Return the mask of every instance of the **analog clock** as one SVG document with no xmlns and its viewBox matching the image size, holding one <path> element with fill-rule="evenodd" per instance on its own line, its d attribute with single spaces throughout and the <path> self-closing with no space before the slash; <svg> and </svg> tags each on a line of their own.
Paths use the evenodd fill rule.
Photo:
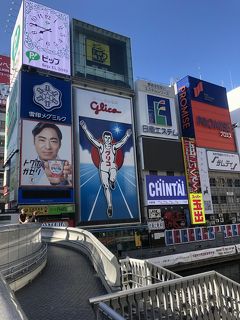
<svg viewBox="0 0 240 320">
<path fill-rule="evenodd" d="M 64 14 L 60 12 L 36 3 L 29 1 L 25 1 L 24 34 L 24 43 L 26 47 L 30 50 L 37 51 L 38 53 L 54 55 L 67 58 L 69 57 L 69 49 L 70 45 L 69 36 L 69 20 L 68 15 Z"/>
</svg>

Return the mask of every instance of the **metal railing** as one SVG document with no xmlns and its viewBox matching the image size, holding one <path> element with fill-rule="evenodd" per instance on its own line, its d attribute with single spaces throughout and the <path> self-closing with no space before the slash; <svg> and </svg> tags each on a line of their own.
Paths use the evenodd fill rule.
<svg viewBox="0 0 240 320">
<path fill-rule="evenodd" d="M 164 282 L 158 283 L 144 287 L 127 290 L 121 292 L 90 299 L 90 302 L 96 311 L 100 302 L 104 303 L 119 314 L 125 319 L 168 319 L 174 320 L 178 319 L 205 320 L 216 320 L 221 319 L 225 320 L 240 319 L 240 285 L 216 272 L 213 271 L 191 276 L 174 279 Z"/>
</svg>

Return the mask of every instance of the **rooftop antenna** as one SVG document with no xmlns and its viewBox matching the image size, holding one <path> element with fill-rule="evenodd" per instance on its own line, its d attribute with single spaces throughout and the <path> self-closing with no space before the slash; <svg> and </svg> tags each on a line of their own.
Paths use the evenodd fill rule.
<svg viewBox="0 0 240 320">
<path fill-rule="evenodd" d="M 202 80 L 201 69 L 199 65 L 198 67 L 199 75 L 199 79 Z"/>
<path fill-rule="evenodd" d="M 229 70 L 229 74 L 231 87 L 232 91 L 234 89 L 232 77 L 231 70 Z"/>
</svg>

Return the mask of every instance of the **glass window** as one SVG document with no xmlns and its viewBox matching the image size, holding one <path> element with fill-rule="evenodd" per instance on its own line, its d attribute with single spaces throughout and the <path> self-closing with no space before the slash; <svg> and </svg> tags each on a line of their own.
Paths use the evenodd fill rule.
<svg viewBox="0 0 240 320">
<path fill-rule="evenodd" d="M 225 179 L 223 178 L 219 178 L 218 181 L 218 186 L 225 186 Z"/>
<path fill-rule="evenodd" d="M 210 178 L 210 186 L 216 186 L 216 179 L 214 178 Z"/>
<path fill-rule="evenodd" d="M 227 179 L 227 185 L 228 187 L 232 187 L 233 186 L 233 182 L 232 179 Z"/>
<path fill-rule="evenodd" d="M 227 203 L 227 201 L 226 196 L 220 196 L 220 203 Z"/>
<path fill-rule="evenodd" d="M 235 187 L 240 187 L 240 179 L 235 179 L 234 183 Z"/>
<path fill-rule="evenodd" d="M 212 196 L 212 200 L 213 204 L 218 204 L 218 196 Z"/>
</svg>

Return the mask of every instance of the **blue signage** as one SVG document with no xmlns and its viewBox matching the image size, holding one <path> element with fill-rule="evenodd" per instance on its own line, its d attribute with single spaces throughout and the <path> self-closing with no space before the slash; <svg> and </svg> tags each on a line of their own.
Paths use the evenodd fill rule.
<svg viewBox="0 0 240 320">
<path fill-rule="evenodd" d="M 66 124 L 72 124 L 71 111 L 71 82 L 51 77 L 42 76 L 36 73 L 21 72 L 21 89 L 22 87 L 21 96 L 21 101 L 20 114 L 21 118 L 31 119 L 43 122 L 50 122 Z"/>
<path fill-rule="evenodd" d="M 148 109 L 149 119 L 149 123 L 157 125 L 168 126 L 172 126 L 171 112 L 170 107 L 170 100 L 165 98 L 153 96 L 151 95 L 147 95 Z"/>
<path fill-rule="evenodd" d="M 191 102 L 189 88 L 189 84 L 188 77 L 185 77 L 177 83 L 178 98 L 179 110 L 180 118 L 181 122 L 182 136 L 185 137 L 195 138 L 194 124 L 193 121 L 193 115 Z"/>
<path fill-rule="evenodd" d="M 200 79 L 194 78 L 190 76 L 187 76 L 187 77 L 179 81 L 183 81 L 183 80 L 187 81 L 189 85 L 188 88 L 190 96 L 190 99 L 193 100 L 204 103 L 223 108 L 228 109 L 228 104 L 226 92 L 226 88 L 204 81 Z"/>
<path fill-rule="evenodd" d="M 184 204 L 188 204 L 188 200 L 186 184 L 186 180 L 184 176 L 163 176 L 147 175 L 146 178 L 147 202 L 148 205 L 153 205 Z"/>
</svg>

